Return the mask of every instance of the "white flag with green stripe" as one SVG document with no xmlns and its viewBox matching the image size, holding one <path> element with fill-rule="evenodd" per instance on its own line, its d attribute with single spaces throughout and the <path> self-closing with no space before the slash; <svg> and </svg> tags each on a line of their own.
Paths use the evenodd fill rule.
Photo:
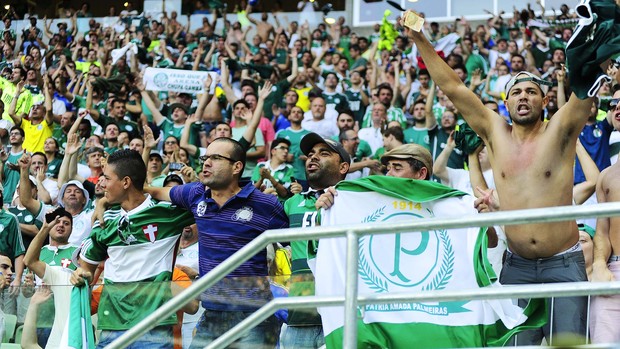
<svg viewBox="0 0 620 349">
<path fill-rule="evenodd" d="M 421 232 L 365 236 L 359 239 L 358 285 L 360 296 L 386 293 L 414 293 L 435 290 L 460 290 L 484 287 L 500 287 L 491 266 L 486 257 L 486 229 L 468 228 L 464 229 L 440 229 Z M 503 345 L 513 333 L 523 329 L 539 326 L 544 322 L 542 301 L 531 304 L 524 310 L 508 299 L 487 301 L 440 302 L 410 302 L 367 305 L 359 308 L 358 335 L 358 348 L 434 348 L 479 347 Z M 473 206 L 473 198 L 451 188 L 429 181 L 417 181 L 390 177 L 372 176 L 355 181 L 341 182 L 337 187 L 338 192 L 333 207 L 322 212 L 322 226 L 347 225 L 374 222 L 397 223 L 436 217 L 460 217 L 477 214 Z M 346 240 L 342 238 L 320 239 L 314 272 L 316 281 L 316 296 L 343 296 L 345 291 Z M 342 347 L 344 307 L 320 307 L 318 311 L 321 315 L 328 348 Z"/>
<path fill-rule="evenodd" d="M 61 340 L 61 348 L 66 349 L 95 349 L 95 341 L 90 309 L 90 293 L 88 284 L 80 287 L 76 286 L 72 287 L 69 318 Z"/>
</svg>

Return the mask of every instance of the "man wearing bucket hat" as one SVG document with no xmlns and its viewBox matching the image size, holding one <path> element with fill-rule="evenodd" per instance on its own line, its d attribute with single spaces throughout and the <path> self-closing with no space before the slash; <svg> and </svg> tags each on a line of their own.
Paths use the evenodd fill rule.
<svg viewBox="0 0 620 349">
<path fill-rule="evenodd" d="M 75 246 L 79 246 L 84 238 L 88 237 L 92 227 L 91 223 L 93 211 L 90 202 L 90 195 L 81 182 L 77 180 L 72 180 L 61 186 L 58 195 L 58 205 L 62 207 L 73 216 L 73 226 L 72 233 L 69 238 L 69 244 Z M 44 223 L 45 214 L 52 206 L 42 204 L 43 202 L 27 194 L 31 192 L 31 183 L 28 174 L 31 159 L 29 155 L 25 154 L 19 161 L 20 169 L 20 197 L 22 205 L 35 215 L 37 220 Z"/>
<path fill-rule="evenodd" d="M 426 148 L 417 144 L 404 144 L 385 153 L 381 158 L 381 162 L 387 169 L 387 176 L 424 180 L 429 180 L 432 175 L 433 163 L 431 154 Z"/>
</svg>

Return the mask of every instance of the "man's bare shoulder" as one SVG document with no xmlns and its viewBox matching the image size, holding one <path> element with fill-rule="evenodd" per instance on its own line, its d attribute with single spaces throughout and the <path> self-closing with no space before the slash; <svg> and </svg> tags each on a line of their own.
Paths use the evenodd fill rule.
<svg viewBox="0 0 620 349">
<path fill-rule="evenodd" d="M 554 115 L 549 122 L 553 124 L 573 124 L 581 129 L 585 124 L 587 120 L 593 100 L 591 99 L 580 99 L 573 94 L 567 103 L 560 108 Z"/>
<path fill-rule="evenodd" d="M 620 201 L 620 181 L 618 181 L 618 176 L 620 176 L 620 162 L 618 162 L 607 168 L 600 173 L 600 179 L 599 183 L 601 188 L 599 192 L 603 193 L 604 197 L 598 198 L 598 202 Z"/>
</svg>

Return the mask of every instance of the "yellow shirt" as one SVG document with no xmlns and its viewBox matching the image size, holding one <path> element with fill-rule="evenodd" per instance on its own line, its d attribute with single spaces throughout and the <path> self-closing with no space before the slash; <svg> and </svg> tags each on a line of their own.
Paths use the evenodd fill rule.
<svg viewBox="0 0 620 349">
<path fill-rule="evenodd" d="M 298 89 L 292 89 L 297 93 L 298 97 L 298 101 L 296 105 L 297 106 L 301 108 L 304 112 L 306 112 L 311 109 L 310 108 L 311 104 L 310 105 L 310 100 L 308 96 L 309 92 L 312 88 L 313 87 L 304 87 L 306 88 Z"/>
<path fill-rule="evenodd" d="M 84 73 L 88 72 L 89 70 L 90 65 L 94 65 L 100 67 L 102 66 L 101 62 L 97 61 L 91 62 L 81 62 L 77 61 L 79 62 L 75 62 L 76 66 L 76 70 L 78 70 Z"/>
<path fill-rule="evenodd" d="M 12 102 L 16 92 L 16 86 L 11 82 L 1 77 L 0 78 L 0 89 L 2 90 L 2 94 L 0 98 L 4 104 L 4 112 L 2 115 L 2 119 L 7 120 L 13 122 L 8 113 L 10 106 L 11 102 Z M 26 89 L 23 89 L 18 99 L 16 107 L 16 114 L 19 115 L 24 113 L 28 114 L 32 105 L 32 95 L 30 91 Z"/>
<path fill-rule="evenodd" d="M 53 125 L 48 125 L 47 121 L 44 119 L 41 123 L 34 125 L 28 120 L 22 118 L 22 122 L 21 126 L 24 131 L 25 135 L 25 139 L 23 145 L 22 144 L 24 150 L 34 153 L 35 152 L 44 152 L 44 143 L 47 138 L 52 137 L 53 129 Z"/>
</svg>

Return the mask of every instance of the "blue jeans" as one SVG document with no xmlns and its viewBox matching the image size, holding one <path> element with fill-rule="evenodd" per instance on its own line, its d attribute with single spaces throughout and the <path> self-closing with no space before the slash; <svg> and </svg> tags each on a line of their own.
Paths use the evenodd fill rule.
<svg viewBox="0 0 620 349">
<path fill-rule="evenodd" d="M 191 344 L 190 349 L 201 349 L 225 333 L 254 312 L 232 311 L 219 311 L 206 309 L 196 327 L 196 333 Z M 273 315 L 264 322 L 253 328 L 239 339 L 226 348 L 271 349 L 275 348 L 278 337 L 278 332 L 277 321 Z"/>
<path fill-rule="evenodd" d="M 173 340 L 172 325 L 160 326 L 155 328 L 148 332 L 135 342 L 124 348 L 129 349 L 140 349 L 144 348 L 151 349 L 173 349 Z M 98 343 L 97 348 L 104 348 L 125 333 L 127 331 L 121 330 L 116 331 L 108 330 L 103 330 L 101 334 L 99 343 Z"/>
<path fill-rule="evenodd" d="M 285 323 L 282 327 L 280 339 L 280 349 L 317 349 L 326 343 L 325 342 L 322 326 L 319 325 L 315 326 L 287 326 Z"/>
<path fill-rule="evenodd" d="M 38 343 L 41 348 L 45 348 L 47 344 L 49 337 L 51 333 L 51 328 L 37 328 L 36 332 L 38 337 L 37 339 Z"/>
</svg>

